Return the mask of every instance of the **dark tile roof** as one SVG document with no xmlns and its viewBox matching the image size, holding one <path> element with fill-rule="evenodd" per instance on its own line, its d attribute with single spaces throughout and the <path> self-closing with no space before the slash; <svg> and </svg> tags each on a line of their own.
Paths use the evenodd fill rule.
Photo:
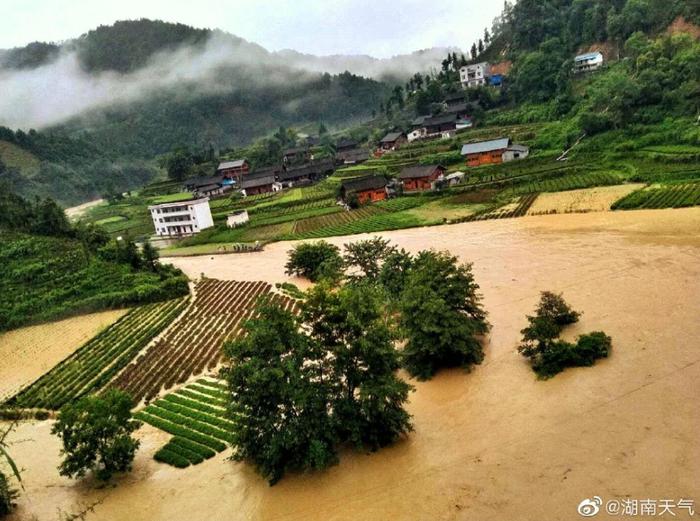
<svg viewBox="0 0 700 521">
<path fill-rule="evenodd" d="M 369 150 L 365 149 L 353 149 L 355 150 L 342 151 L 337 154 L 338 158 L 344 161 L 361 161 L 368 160 L 370 156 Z"/>
<path fill-rule="evenodd" d="M 269 185 L 273 184 L 275 181 L 275 174 L 266 174 L 264 175 L 251 175 L 244 177 L 241 183 L 241 188 L 243 189 Z"/>
<path fill-rule="evenodd" d="M 323 158 L 325 159 L 316 160 L 302 165 L 289 167 L 285 170 L 279 172 L 278 177 L 280 181 L 286 181 L 306 177 L 310 177 L 316 175 L 320 175 L 334 170 L 334 160 L 330 158 Z"/>
<path fill-rule="evenodd" d="M 224 177 L 222 176 L 215 176 L 211 177 L 199 177 L 187 179 L 183 183 L 184 186 L 191 186 L 196 188 L 208 185 L 217 184 L 222 184 Z"/>
<path fill-rule="evenodd" d="M 434 165 L 420 165 L 408 167 L 404 168 L 398 175 L 399 179 L 406 179 L 421 178 L 428 177 L 432 175 L 436 169 L 441 168 L 439 165 L 432 164 Z"/>
<path fill-rule="evenodd" d="M 218 165 L 217 171 L 226 169 L 235 168 L 239 168 L 241 167 L 247 162 L 246 159 L 240 159 L 231 161 L 225 162 L 223 162 Z"/>
<path fill-rule="evenodd" d="M 336 147 L 338 149 L 346 149 L 353 148 L 357 147 L 358 143 L 357 141 L 347 138 L 342 138 L 337 142 Z"/>
<path fill-rule="evenodd" d="M 382 137 L 381 143 L 393 143 L 398 139 L 404 134 L 401 132 L 389 132 L 383 139 Z"/>
<path fill-rule="evenodd" d="M 386 178 L 382 176 L 368 176 L 349 180 L 342 183 L 342 188 L 346 193 L 350 193 L 368 190 L 375 190 L 386 187 L 388 183 Z"/>
<path fill-rule="evenodd" d="M 298 146 L 300 147 L 295 147 L 286 149 L 284 152 L 284 156 L 290 155 L 294 155 L 300 153 L 305 153 L 310 151 L 309 147 L 307 146 Z"/>
<path fill-rule="evenodd" d="M 209 184 L 211 185 L 197 186 L 196 189 L 199 192 L 207 192 L 221 189 L 223 187 L 219 184 Z"/>
<path fill-rule="evenodd" d="M 469 113 L 470 109 L 469 105 L 465 102 L 463 103 L 455 104 L 448 107 L 448 109 L 444 111 L 444 114 L 460 114 Z"/>
<path fill-rule="evenodd" d="M 456 114 L 441 114 L 427 119 L 423 121 L 423 126 L 430 126 L 439 125 L 447 123 L 456 122 L 457 117 Z"/>
</svg>

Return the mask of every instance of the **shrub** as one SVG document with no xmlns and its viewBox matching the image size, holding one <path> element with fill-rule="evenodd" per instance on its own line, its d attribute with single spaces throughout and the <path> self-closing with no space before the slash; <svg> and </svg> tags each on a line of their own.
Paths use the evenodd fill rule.
<svg viewBox="0 0 700 521">
<path fill-rule="evenodd" d="M 537 357 L 547 347 L 549 343 L 559 336 L 564 326 L 577 322 L 580 314 L 572 309 L 564 300 L 562 296 L 548 291 L 541 292 L 541 297 L 534 316 L 527 316 L 529 325 L 521 331 L 523 335 L 523 342 L 519 348 L 520 353 L 529 358 Z"/>
<path fill-rule="evenodd" d="M 17 497 L 17 491 L 11 487 L 5 475 L 0 471 L 0 517 L 3 517 L 9 514 L 13 509 L 15 505 L 15 500 Z"/>
<path fill-rule="evenodd" d="M 611 346 L 611 338 L 602 332 L 595 332 L 580 336 L 576 344 L 566 342 L 557 338 L 566 325 L 575 323 L 581 314 L 572 310 L 561 296 L 548 292 L 543 292 L 535 315 L 527 317 L 529 325 L 521 331 L 523 335 L 523 341 L 517 350 L 529 359 L 533 369 L 540 378 L 550 378 L 568 367 L 585 366 L 592 366 L 596 359 L 608 356 Z"/>
<path fill-rule="evenodd" d="M 289 252 L 289 258 L 285 267 L 287 274 L 305 277 L 314 282 L 325 276 L 331 275 L 332 270 L 337 270 L 342 263 L 342 259 L 339 253 L 339 248 L 324 241 L 320 241 L 313 243 L 304 243 L 297 245 L 294 249 Z"/>
</svg>

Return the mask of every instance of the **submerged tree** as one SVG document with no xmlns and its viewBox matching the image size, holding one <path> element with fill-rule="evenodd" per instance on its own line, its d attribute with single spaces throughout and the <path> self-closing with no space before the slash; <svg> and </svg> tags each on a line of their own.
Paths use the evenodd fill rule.
<svg viewBox="0 0 700 521">
<path fill-rule="evenodd" d="M 226 379 L 231 393 L 230 413 L 233 419 L 243 418 L 232 433 L 235 459 L 252 461 L 261 474 L 274 485 L 288 470 L 322 469 L 336 461 L 336 434 L 332 417 L 328 406 L 331 384 L 324 372 L 323 350 L 312 342 L 300 329 L 298 317 L 267 301 L 257 307 L 257 318 L 249 321 L 245 326 L 247 334 L 226 345 L 224 351 L 230 362 L 222 372 Z"/>
<path fill-rule="evenodd" d="M 343 257 L 345 265 L 349 267 L 358 269 L 362 277 L 373 281 L 377 279 L 380 273 L 383 263 L 389 255 L 395 251 L 394 247 L 390 245 L 390 241 L 377 237 L 372 237 L 374 238 L 345 244 Z"/>
<path fill-rule="evenodd" d="M 412 375 L 422 379 L 431 378 L 440 367 L 468 366 L 480 363 L 484 357 L 479 337 L 488 331 L 489 326 L 486 320 L 486 313 L 482 308 L 478 285 L 475 281 L 470 264 L 459 264 L 457 258 L 446 252 L 422 251 L 414 260 L 401 296 L 402 325 L 408 340 L 403 352 L 403 364 Z"/>
<path fill-rule="evenodd" d="M 396 376 L 399 360 L 393 344 L 394 334 L 385 319 L 380 290 L 371 286 L 349 285 L 336 290 L 324 282 L 311 289 L 301 304 L 301 315 L 297 316 L 269 302 L 260 302 L 256 318 L 245 325 L 247 334 L 226 345 L 224 350 L 229 362 L 222 372 L 228 382 L 231 399 L 229 410 L 233 419 L 240 419 L 234 434 L 235 459 L 252 461 L 262 475 L 274 485 L 287 471 L 321 469 L 336 462 L 338 445 L 345 442 L 375 450 L 411 430 L 410 417 L 403 407 L 411 387 Z"/>
<path fill-rule="evenodd" d="M 410 416 L 403 407 L 411 387 L 395 374 L 400 365 L 398 354 L 394 346 L 396 335 L 386 319 L 382 292 L 372 283 L 344 286 L 335 292 L 322 285 L 310 290 L 302 308 L 303 321 L 309 329 L 310 339 L 323 350 L 329 366 L 323 375 L 331 382 L 333 393 L 330 404 L 340 440 L 349 441 L 358 447 L 365 447 L 374 450 L 393 442 L 400 436 L 411 431 Z"/>
<path fill-rule="evenodd" d="M 577 322 L 580 316 L 579 312 L 573 310 L 564 300 L 562 296 L 548 291 L 543 291 L 535 315 L 527 316 L 529 325 L 521 331 L 523 338 L 522 342 L 518 349 L 521 354 L 529 359 L 533 369 L 540 378 L 549 378 L 560 372 L 567 367 L 590 366 L 594 364 L 596 359 L 607 357 L 612 346 L 612 339 L 603 332 L 594 332 L 580 336 L 575 344 L 564 341 L 558 338 L 565 326 Z"/>
<path fill-rule="evenodd" d="M 82 477 L 90 470 L 95 471 L 99 480 L 108 480 L 114 473 L 129 471 L 140 442 L 130 436 L 141 424 L 131 417 L 132 400 L 128 394 L 118 390 L 110 390 L 101 396 L 87 396 L 74 403 L 68 403 L 61 408 L 57 420 L 52 429 L 52 434 L 57 434 L 63 443 L 62 454 L 64 458 L 59 467 L 59 474 L 70 477 Z"/>
<path fill-rule="evenodd" d="M 285 266 L 287 274 L 305 277 L 314 282 L 322 278 L 329 278 L 336 279 L 342 271 L 342 259 L 340 255 L 338 247 L 325 241 L 319 241 L 312 243 L 303 243 L 296 246 L 289 252 L 288 261 Z"/>
</svg>

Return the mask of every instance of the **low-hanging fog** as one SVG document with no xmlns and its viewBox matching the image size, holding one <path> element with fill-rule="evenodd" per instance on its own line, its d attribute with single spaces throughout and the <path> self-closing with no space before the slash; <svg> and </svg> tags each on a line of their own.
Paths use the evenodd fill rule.
<svg viewBox="0 0 700 521">
<path fill-rule="evenodd" d="M 236 89 L 303 81 L 320 72 L 339 73 L 347 70 L 356 74 L 377 79 L 394 78 L 401 79 L 417 71 L 429 71 L 438 67 L 447 49 L 432 49 L 382 60 L 364 56 L 336 56 L 318 57 L 290 51 L 271 53 L 258 46 L 214 31 L 205 45 L 179 48 L 175 50 L 154 55 L 146 66 L 127 74 L 113 72 L 87 73 L 81 66 L 78 53 L 73 45 L 65 45 L 54 61 L 32 69 L 19 69 L 0 68 L 0 124 L 12 128 L 41 128 L 61 123 L 86 112 L 135 101 L 159 91 L 185 86 L 192 95 L 217 92 L 229 92 Z"/>
</svg>

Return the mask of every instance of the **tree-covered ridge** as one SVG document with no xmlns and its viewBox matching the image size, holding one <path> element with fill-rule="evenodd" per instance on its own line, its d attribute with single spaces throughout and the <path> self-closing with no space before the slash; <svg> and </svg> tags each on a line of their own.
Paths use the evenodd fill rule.
<svg viewBox="0 0 700 521">
<path fill-rule="evenodd" d="M 199 29 L 180 23 L 169 23 L 158 20 L 142 19 L 119 21 L 109 26 L 102 25 L 80 37 L 73 44 L 77 49 L 81 64 L 87 72 L 95 72 L 111 70 L 123 73 L 131 72 L 145 65 L 156 53 L 175 49 L 180 46 L 203 45 L 209 37 L 212 31 L 205 29 Z"/>
</svg>

